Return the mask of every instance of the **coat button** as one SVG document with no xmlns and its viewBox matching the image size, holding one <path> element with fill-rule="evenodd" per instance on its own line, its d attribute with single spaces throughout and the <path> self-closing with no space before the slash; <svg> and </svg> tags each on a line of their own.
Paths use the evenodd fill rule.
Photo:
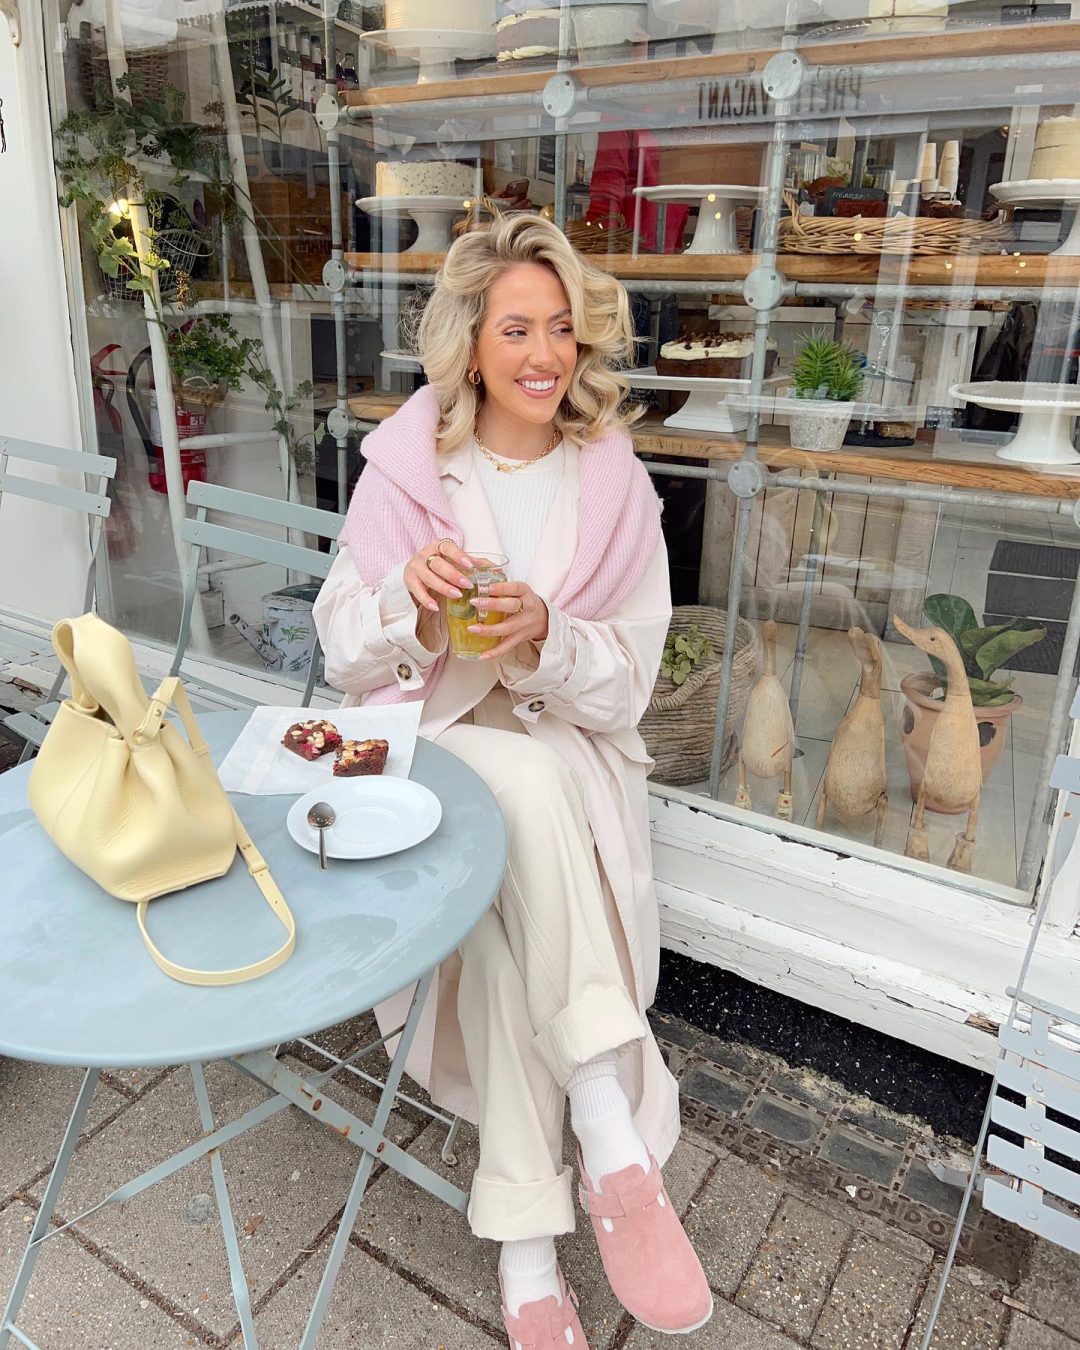
<svg viewBox="0 0 1080 1350">
<path fill-rule="evenodd" d="M 411 678 L 413 674 L 412 668 L 407 663 L 400 663 L 397 667 L 397 674 L 400 679 L 405 680 Z"/>
<path fill-rule="evenodd" d="M 534 700 L 527 705 L 529 711 L 538 713 L 543 710 L 545 705 L 542 700 Z"/>
</svg>

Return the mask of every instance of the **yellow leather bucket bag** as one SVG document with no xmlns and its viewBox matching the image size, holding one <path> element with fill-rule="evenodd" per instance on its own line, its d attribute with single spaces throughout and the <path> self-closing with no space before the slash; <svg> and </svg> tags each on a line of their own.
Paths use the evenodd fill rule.
<svg viewBox="0 0 1080 1350">
<path fill-rule="evenodd" d="M 295 948 L 295 919 L 223 789 L 179 677 L 166 677 L 150 699 L 143 690 L 130 643 L 122 634 L 92 613 L 56 623 L 52 643 L 71 680 L 71 697 L 62 703 L 33 764 L 28 791 L 30 805 L 39 823 L 67 858 L 113 896 L 136 903 L 138 926 L 152 958 L 165 973 L 182 982 L 199 985 L 227 985 L 250 980 L 281 965 Z M 231 970 L 201 970 L 180 966 L 163 955 L 148 934 L 145 910 L 152 899 L 225 874 L 238 848 L 266 900 L 287 933 L 282 947 L 258 962 Z M 164 716 L 174 706 L 187 733 L 187 739 Z"/>
</svg>

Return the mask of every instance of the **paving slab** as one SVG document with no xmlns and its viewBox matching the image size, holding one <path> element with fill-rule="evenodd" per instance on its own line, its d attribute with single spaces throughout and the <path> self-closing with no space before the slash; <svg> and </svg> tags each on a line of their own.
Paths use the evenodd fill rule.
<svg viewBox="0 0 1080 1350">
<path fill-rule="evenodd" d="M 785 1196 L 771 1223 L 738 1292 L 735 1302 L 743 1309 L 778 1325 L 785 1331 L 801 1338 L 810 1336 L 841 1263 L 853 1230 L 843 1221 L 792 1196 Z"/>
<path fill-rule="evenodd" d="M 491 1350 L 496 1344 L 506 1345 L 500 1318 L 498 1340 L 447 1306 L 442 1295 L 433 1296 L 353 1244 L 347 1250 L 317 1344 L 320 1350 L 430 1350 Z M 330 1239 L 323 1240 L 309 1262 L 275 1293 L 255 1321 L 260 1350 L 295 1350 L 305 1326 L 330 1246 Z M 447 1298 L 453 1300 L 454 1281 L 448 1279 L 441 1282 L 448 1287 Z M 239 1331 L 227 1344 L 236 1347 L 243 1345 Z"/>
<path fill-rule="evenodd" d="M 825 1116 L 822 1112 L 803 1105 L 787 1101 L 770 1091 L 765 1091 L 756 1101 L 747 1115 L 748 1122 L 766 1133 L 808 1151 L 813 1145 L 825 1122 Z"/>
<path fill-rule="evenodd" d="M 782 1197 L 781 1188 L 753 1166 L 730 1155 L 721 1159 L 685 1224 L 713 1288 L 726 1297 L 731 1297 L 742 1282 Z"/>
<path fill-rule="evenodd" d="M 354 1145 L 291 1107 L 223 1147 L 222 1155 L 248 1283 L 256 1300 L 310 1247 L 344 1203 L 361 1155 Z M 193 1314 L 219 1335 L 233 1328 L 236 1318 L 208 1163 L 204 1158 L 127 1202 L 90 1216 L 78 1228 L 124 1265 L 136 1270 L 167 1298 Z M 188 1073 L 178 1071 L 133 1105 L 76 1155 L 58 1210 L 67 1218 L 77 1215 L 122 1183 L 198 1138 L 202 1133 Z M 223 1124 L 266 1098 L 262 1087 L 223 1062 L 207 1068 L 207 1083 L 216 1120 Z M 410 1138 L 407 1128 L 395 1126 L 389 1131 L 398 1143 Z M 355 1100 L 345 1088 L 336 1094 L 345 1105 Z"/>
<path fill-rule="evenodd" d="M 1004 1343 L 1004 1350 L 1075 1350 L 1080 1343 L 1024 1314 L 1013 1312 L 1010 1328 Z"/>
<path fill-rule="evenodd" d="M 715 1067 L 695 1060 L 691 1062 L 681 1081 L 680 1094 L 706 1104 L 722 1115 L 734 1117 L 742 1110 L 751 1091 L 751 1085 L 744 1080 Z"/>
<path fill-rule="evenodd" d="M 1033 1246 L 1026 1273 L 1016 1292 L 1017 1299 L 1027 1305 L 1032 1314 L 1054 1327 L 1074 1336 L 1080 1334 L 1080 1255 L 1070 1253 L 1063 1248 L 1045 1241 L 1036 1241 Z"/>
<path fill-rule="evenodd" d="M 933 1173 L 922 1159 L 914 1158 L 901 1189 L 901 1193 L 948 1215 L 954 1219 L 959 1215 L 964 1193 L 963 1187 L 954 1185 L 942 1180 Z"/>
<path fill-rule="evenodd" d="M 840 1113 L 840 1120 L 882 1138 L 903 1146 L 911 1137 L 926 1138 L 926 1132 L 918 1130 L 914 1121 L 908 1122 L 864 1099 L 844 1106 Z"/>
<path fill-rule="evenodd" d="M 926 1275 L 925 1267 L 883 1242 L 858 1234 L 853 1240 L 828 1297 L 810 1343 L 818 1350 L 899 1350 L 904 1344 L 916 1304 L 922 1293 Z"/>
<path fill-rule="evenodd" d="M 1001 1302 L 1000 1293 L 996 1296 L 970 1283 L 970 1275 L 980 1278 L 977 1273 L 962 1268 L 952 1271 L 931 1344 L 931 1350 L 999 1350 L 1009 1317 L 1009 1309 Z M 940 1278 L 940 1264 L 932 1272 L 908 1341 L 913 1350 L 919 1350 L 936 1294 Z"/>
<path fill-rule="evenodd" d="M 45 1350 L 176 1350 L 205 1344 L 196 1327 L 182 1325 L 142 1292 L 83 1249 L 75 1239 L 59 1233 L 44 1243 L 17 1324 L 23 1332 Z M 14 1282 L 35 1211 L 21 1202 L 15 1202 L 0 1215 L 0 1295 L 4 1302 Z"/>
<path fill-rule="evenodd" d="M 697 1331 L 677 1338 L 678 1350 L 747 1350 L 800 1350 L 798 1343 L 774 1329 L 755 1320 L 751 1316 L 717 1297 L 713 1315 L 709 1322 Z M 659 1334 L 637 1324 L 625 1343 L 626 1350 L 669 1350 L 675 1342 L 672 1337 Z"/>
<path fill-rule="evenodd" d="M 886 1187 L 890 1186 L 902 1161 L 902 1155 L 899 1149 L 892 1148 L 860 1136 L 849 1129 L 837 1127 L 831 1131 L 821 1150 L 821 1156 L 839 1166 Z"/>
<path fill-rule="evenodd" d="M 54 1162 L 83 1077 L 83 1070 L 35 1064 L 0 1056 L 0 1203 L 17 1188 L 30 1184 L 37 1174 Z M 88 1113 L 85 1131 L 91 1130 L 127 1103 L 127 1098 L 100 1081 Z"/>
</svg>

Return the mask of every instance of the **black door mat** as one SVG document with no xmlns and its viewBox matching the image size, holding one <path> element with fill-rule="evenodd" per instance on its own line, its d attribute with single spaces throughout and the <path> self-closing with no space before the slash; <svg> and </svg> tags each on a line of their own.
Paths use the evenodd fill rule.
<svg viewBox="0 0 1080 1350">
<path fill-rule="evenodd" d="M 989 625 L 1005 622 L 1014 617 L 1030 617 L 1046 626 L 1047 636 L 1043 641 L 1019 653 L 1007 663 L 1006 670 L 1055 675 L 1060 664 L 1067 620 L 1075 583 L 1080 567 L 1080 549 L 1002 539 L 996 543 L 987 578 L 985 604 L 985 622 Z"/>
</svg>

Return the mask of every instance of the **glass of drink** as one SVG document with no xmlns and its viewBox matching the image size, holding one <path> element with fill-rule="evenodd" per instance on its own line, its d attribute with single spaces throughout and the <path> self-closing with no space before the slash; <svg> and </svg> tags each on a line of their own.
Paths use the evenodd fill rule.
<svg viewBox="0 0 1080 1350">
<path fill-rule="evenodd" d="M 489 636 L 468 632 L 470 625 L 483 624 L 490 625 L 500 623 L 506 616 L 499 610 L 477 611 L 474 605 L 476 598 L 487 595 L 490 585 L 507 581 L 507 557 L 496 553 L 481 554 L 474 550 L 468 550 L 475 564 L 472 568 L 458 568 L 470 583 L 460 598 L 447 597 L 447 619 L 450 650 L 460 659 L 475 660 L 499 644 L 499 635 Z"/>
</svg>

